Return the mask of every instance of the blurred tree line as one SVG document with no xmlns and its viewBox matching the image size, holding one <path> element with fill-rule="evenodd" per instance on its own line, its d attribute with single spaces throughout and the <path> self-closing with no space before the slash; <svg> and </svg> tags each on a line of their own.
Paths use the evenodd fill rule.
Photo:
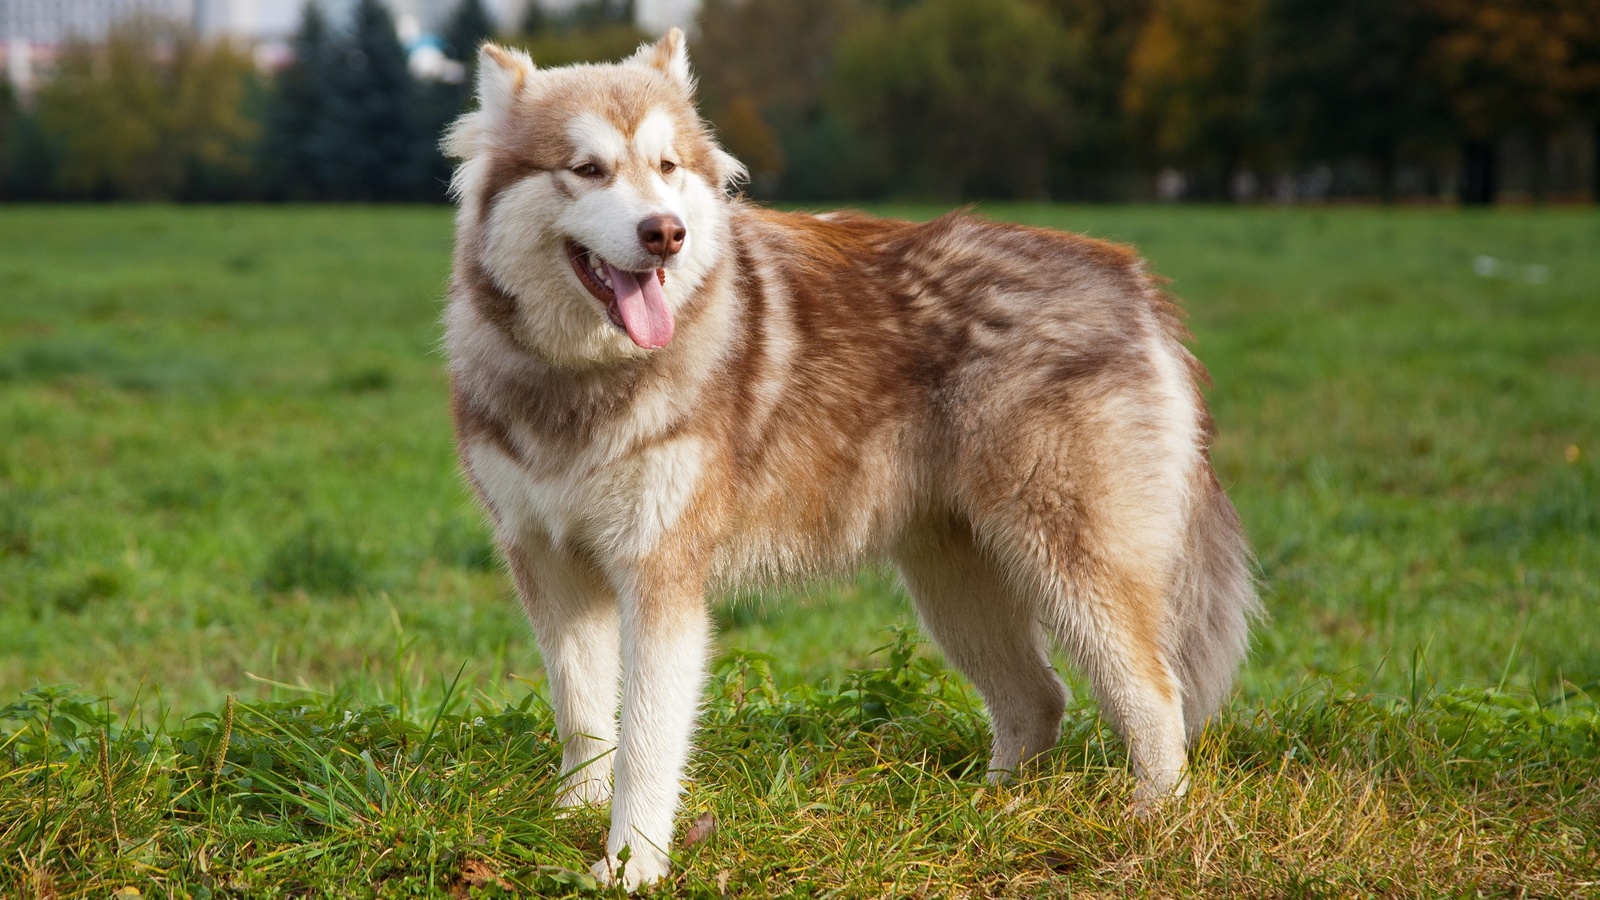
<svg viewBox="0 0 1600 900">
<path fill-rule="evenodd" d="M 882 0 L 704 0 L 693 55 L 705 111 L 730 149 L 750 166 L 754 196 L 799 200 L 883 197 L 1125 199 L 1159 193 L 1209 199 L 1237 196 L 1456 196 L 1468 203 L 1494 202 L 1513 153 L 1527 193 L 1542 197 L 1559 168 L 1569 194 L 1573 172 L 1586 172 L 1591 196 L 1600 198 L 1600 13 L 1590 0 Z M 287 67 L 263 78 L 242 51 L 153 22 L 129 22 L 100 43 L 70 45 L 31 104 L 0 89 L 0 195 L 9 198 L 404 200 L 441 200 L 450 169 L 436 148 L 441 128 L 470 104 L 473 48 L 493 30 L 480 0 L 464 0 L 441 30 L 444 55 L 466 64 L 462 79 L 414 79 L 387 8 L 380 0 L 361 0 L 349 22 L 333 23 L 308 4 Z M 642 41 L 631 0 L 584 0 L 557 16 L 532 3 L 517 33 L 496 38 L 526 48 L 541 65 L 619 58 Z"/>
<path fill-rule="evenodd" d="M 754 194 L 793 199 L 896 196 L 1115 199 L 1148 196 L 1157 171 L 1180 178 L 1185 195 L 1210 200 L 1241 194 L 1328 195 L 1330 184 L 1305 191 L 1304 182 L 1321 177 L 1351 196 L 1456 195 L 1466 203 L 1494 202 L 1509 149 L 1519 151 L 1530 194 L 1542 196 L 1556 148 L 1587 153 L 1587 160 L 1566 160 L 1568 172 L 1587 173 L 1589 195 L 1600 200 L 1600 9 L 1593 0 L 805 0 L 706 0 L 695 62 L 707 111 L 731 150 L 751 167 Z"/>
</svg>

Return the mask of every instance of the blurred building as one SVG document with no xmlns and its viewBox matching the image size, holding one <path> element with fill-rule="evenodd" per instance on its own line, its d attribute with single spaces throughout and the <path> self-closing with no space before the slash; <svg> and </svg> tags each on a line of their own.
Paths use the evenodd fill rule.
<svg viewBox="0 0 1600 900">
<path fill-rule="evenodd" d="M 7 80 L 24 96 L 30 95 L 39 78 L 49 73 L 63 43 L 72 39 L 99 40 L 117 23 L 134 17 L 147 16 L 188 25 L 207 38 L 230 37 L 255 47 L 258 62 L 265 67 L 272 67 L 286 51 L 286 41 L 298 24 L 303 0 L 0 0 L 0 57 Z"/>
<path fill-rule="evenodd" d="M 134 16 L 152 16 L 189 25 L 207 38 L 229 37 L 253 46 L 258 65 L 271 71 L 288 62 L 289 40 L 299 22 L 305 0 L 0 0 L 0 71 L 23 97 L 30 95 L 39 79 L 49 72 L 63 42 L 73 38 L 95 40 L 103 37 L 115 23 Z M 419 77 L 450 78 L 459 67 L 452 68 L 439 50 L 438 32 L 461 0 L 384 0 L 394 15 L 401 40 L 412 55 L 412 69 Z M 673 26 L 691 26 L 701 0 L 636 0 L 636 21 L 646 32 L 661 33 Z M 482 0 L 486 9 L 501 30 L 514 30 L 531 2 L 540 3 L 547 11 L 558 14 L 571 9 L 580 0 Z M 358 0 L 316 0 L 334 22 L 347 21 Z"/>
</svg>

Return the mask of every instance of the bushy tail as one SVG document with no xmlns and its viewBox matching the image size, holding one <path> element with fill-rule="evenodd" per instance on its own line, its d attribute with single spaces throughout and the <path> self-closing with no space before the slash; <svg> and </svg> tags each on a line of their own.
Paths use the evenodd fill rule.
<svg viewBox="0 0 1600 900">
<path fill-rule="evenodd" d="M 1190 744 L 1196 741 L 1204 724 L 1226 698 L 1248 647 L 1250 624 L 1262 615 L 1253 572 L 1253 558 L 1237 513 L 1223 491 L 1209 465 L 1204 464 L 1187 534 L 1186 549 L 1172 590 L 1176 626 L 1170 634 L 1172 658 L 1182 687 L 1186 734 Z"/>
</svg>

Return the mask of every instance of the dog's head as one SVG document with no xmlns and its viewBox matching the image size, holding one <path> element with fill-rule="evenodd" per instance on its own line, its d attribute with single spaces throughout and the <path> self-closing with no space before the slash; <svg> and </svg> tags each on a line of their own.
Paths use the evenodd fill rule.
<svg viewBox="0 0 1600 900">
<path fill-rule="evenodd" d="M 445 152 L 462 160 L 451 187 L 459 203 L 458 252 L 516 301 L 508 323 L 518 340 L 557 363 L 593 363 L 659 349 L 672 340 L 676 319 L 722 250 L 726 229 L 725 193 L 744 168 L 716 144 L 694 106 L 693 85 L 682 31 L 675 29 L 620 63 L 539 69 L 526 54 L 485 43 L 478 60 L 478 109 L 459 118 L 444 139 Z"/>
</svg>

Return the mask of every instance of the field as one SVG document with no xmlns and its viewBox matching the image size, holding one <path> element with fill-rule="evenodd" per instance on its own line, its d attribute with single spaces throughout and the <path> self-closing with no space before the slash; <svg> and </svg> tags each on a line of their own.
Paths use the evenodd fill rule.
<svg viewBox="0 0 1600 900">
<path fill-rule="evenodd" d="M 698 823 L 663 894 L 759 896 L 1492 895 L 1574 895 L 1600 892 L 1600 234 L 1594 211 L 1313 210 L 1014 206 L 983 213 L 1136 243 L 1188 308 L 1197 352 L 1213 373 L 1217 467 L 1257 546 L 1267 610 L 1235 699 L 1195 752 L 1193 792 L 1159 823 L 1129 821 L 1124 759 L 1078 683 L 1061 750 L 1038 777 L 1001 790 L 980 786 L 987 728 L 969 689 L 914 639 L 908 602 L 885 571 L 769 597 L 716 599 L 720 653 L 681 824 Z M 556 756 L 535 647 L 453 464 L 437 325 L 449 254 L 449 211 L 433 208 L 0 208 L 0 896 L 270 896 L 480 896 L 589 891 L 582 871 L 604 843 L 602 813 L 557 819 L 549 809 Z M 878 210 L 923 218 L 940 209 Z"/>
</svg>

